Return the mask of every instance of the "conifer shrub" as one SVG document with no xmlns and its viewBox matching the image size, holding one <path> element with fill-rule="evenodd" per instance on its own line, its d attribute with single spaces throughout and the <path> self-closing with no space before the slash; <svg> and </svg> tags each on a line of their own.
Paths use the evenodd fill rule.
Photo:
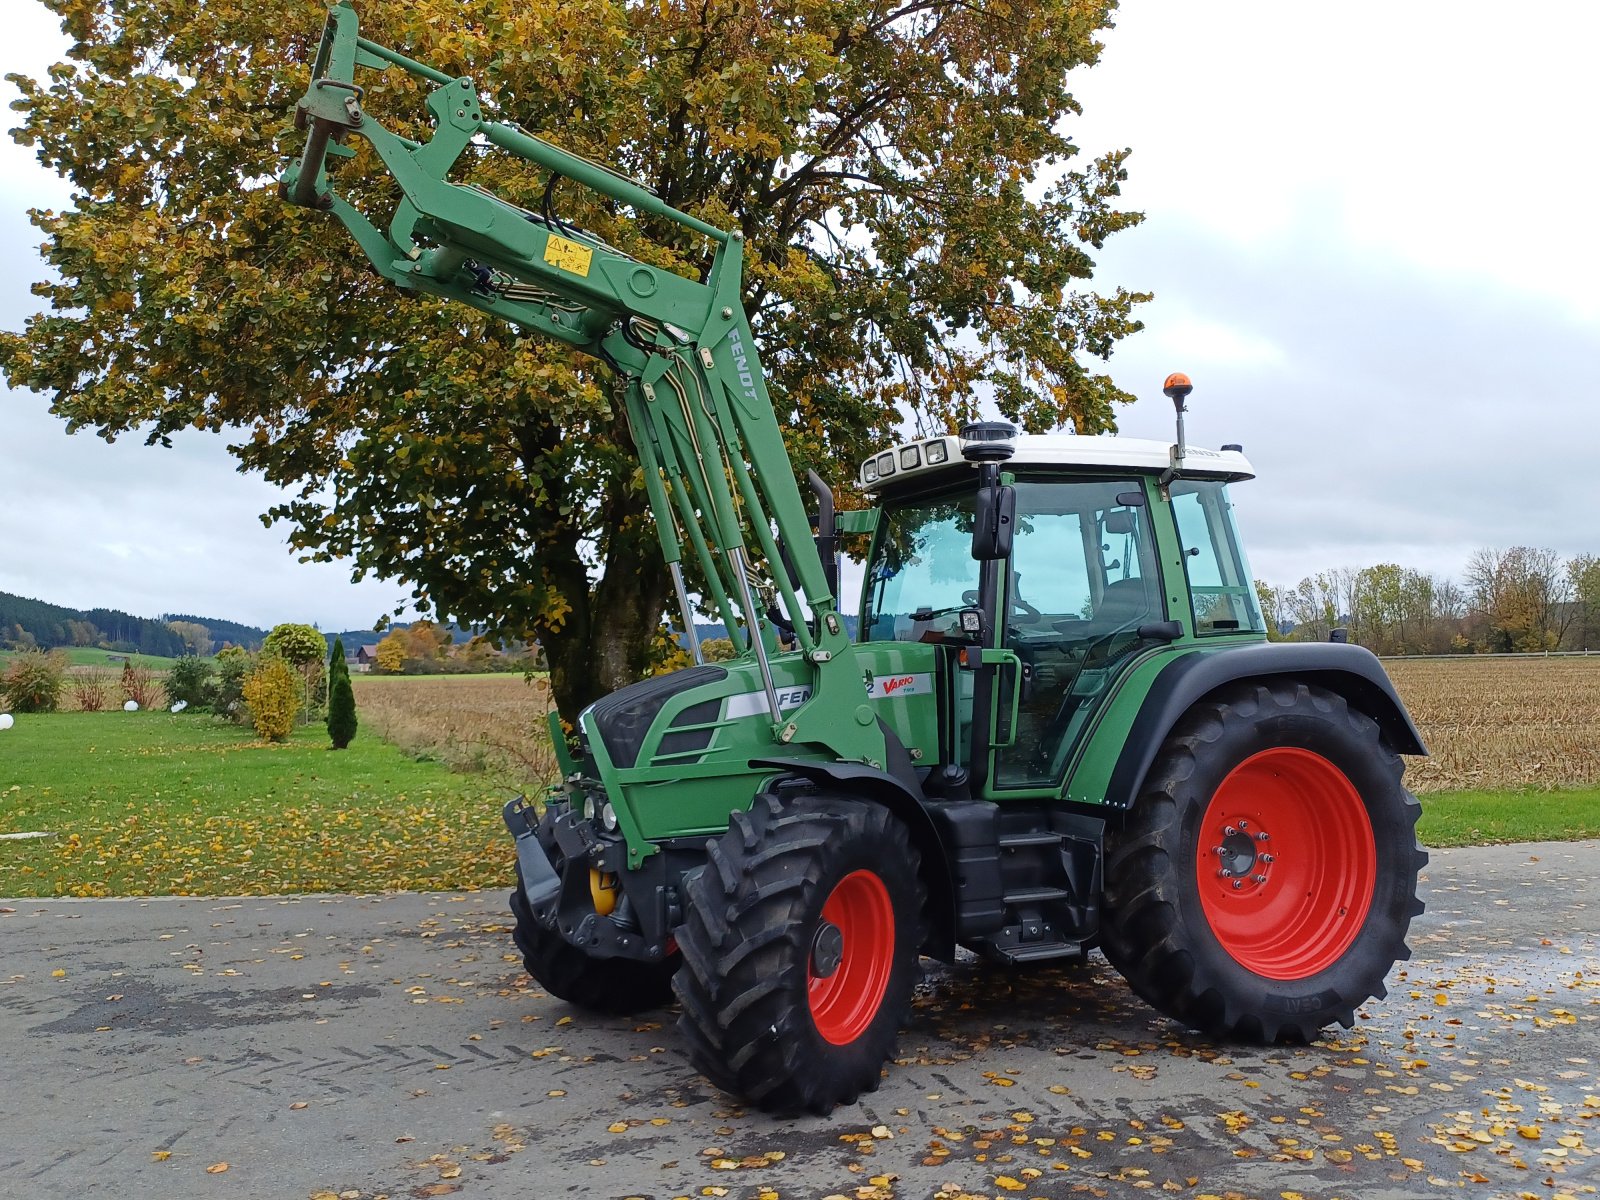
<svg viewBox="0 0 1600 1200">
<path fill-rule="evenodd" d="M 299 707 L 300 682 L 294 670 L 281 657 L 264 656 L 244 682 L 242 690 L 244 703 L 248 706 L 251 722 L 258 736 L 267 741 L 284 742 L 290 736 Z"/>
<path fill-rule="evenodd" d="M 334 750 L 347 748 L 357 732 L 358 723 L 352 685 L 341 640 L 336 637 L 330 662 L 330 675 L 327 726 Z"/>
</svg>

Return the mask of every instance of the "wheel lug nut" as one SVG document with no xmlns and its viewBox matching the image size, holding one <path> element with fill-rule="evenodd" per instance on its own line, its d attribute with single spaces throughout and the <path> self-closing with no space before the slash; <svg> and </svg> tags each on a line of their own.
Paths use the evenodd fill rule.
<svg viewBox="0 0 1600 1200">
<path fill-rule="evenodd" d="M 1242 888 L 1242 883 L 1243 881 L 1239 879 L 1235 879 L 1232 884 L 1232 886 L 1235 890 Z"/>
<path fill-rule="evenodd" d="M 1259 832 L 1255 834 L 1256 840 L 1264 842 L 1264 841 L 1268 840 L 1269 836 L 1266 832 Z"/>
<path fill-rule="evenodd" d="M 1242 831 L 1247 828 L 1247 823 L 1244 819 L 1240 819 L 1239 824 L 1239 829 Z"/>
<path fill-rule="evenodd" d="M 1270 854 L 1263 854 L 1259 856 L 1259 861 L 1265 864 L 1272 864 L 1275 860 L 1274 856 Z"/>
<path fill-rule="evenodd" d="M 1230 825 L 1224 828 L 1225 837 L 1231 837 L 1236 835 L 1238 831 L 1234 826 Z"/>
<path fill-rule="evenodd" d="M 1213 852 L 1220 857 L 1226 855 L 1226 848 L 1218 844 L 1218 846 L 1213 847 Z"/>
<path fill-rule="evenodd" d="M 1267 882 L 1267 876 L 1264 874 L 1258 874 L 1252 877 L 1254 883 L 1261 884 Z"/>
<path fill-rule="evenodd" d="M 1218 876 L 1222 878 L 1229 878 L 1232 876 L 1232 872 L 1225 868 L 1218 871 Z"/>
</svg>

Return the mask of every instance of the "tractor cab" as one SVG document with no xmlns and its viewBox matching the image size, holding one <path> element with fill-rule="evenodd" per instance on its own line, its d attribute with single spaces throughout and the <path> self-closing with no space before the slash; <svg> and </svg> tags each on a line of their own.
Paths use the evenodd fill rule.
<svg viewBox="0 0 1600 1200">
<path fill-rule="evenodd" d="M 1093 719 L 1126 669 L 1181 640 L 1204 644 L 1264 641 L 1265 629 L 1226 488 L 1254 474 L 1238 446 L 1217 450 L 1187 446 L 1181 476 L 1170 476 L 1172 449 L 1166 442 L 1069 435 L 1017 435 L 1001 423 L 986 423 L 963 436 L 919 440 L 883 450 L 862 462 L 858 483 L 878 500 L 878 507 L 853 525 L 872 528 L 859 612 L 860 639 L 865 644 L 902 642 L 942 647 L 955 669 L 946 672 L 955 745 L 969 748 L 964 762 L 988 794 L 1059 787 Z M 994 699 L 995 727 L 972 736 L 976 671 L 986 654 L 999 665 Z M 985 557 L 978 509 L 1003 510 L 1010 544 L 1003 555 Z M 992 482 L 983 478 L 988 464 L 999 467 Z"/>
</svg>

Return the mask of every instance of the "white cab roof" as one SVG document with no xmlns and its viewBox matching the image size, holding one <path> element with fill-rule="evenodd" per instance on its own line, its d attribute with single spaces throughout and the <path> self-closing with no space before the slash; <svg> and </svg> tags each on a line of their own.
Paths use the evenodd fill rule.
<svg viewBox="0 0 1600 1200">
<path fill-rule="evenodd" d="M 1014 438 L 1015 453 L 1004 465 L 1006 469 L 1039 466 L 1143 472 L 1164 470 L 1170 465 L 1171 443 L 1146 439 L 1065 434 L 1021 435 Z M 960 437 L 949 436 L 900 443 L 863 461 L 857 480 L 865 491 L 874 492 L 905 482 L 927 482 L 977 466 L 962 459 Z M 1255 477 L 1253 468 L 1240 449 L 1219 450 L 1187 445 L 1182 475 L 1242 481 Z"/>
</svg>

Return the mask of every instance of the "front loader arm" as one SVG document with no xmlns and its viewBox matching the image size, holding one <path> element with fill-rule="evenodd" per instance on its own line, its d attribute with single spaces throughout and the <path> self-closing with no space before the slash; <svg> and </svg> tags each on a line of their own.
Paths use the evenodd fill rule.
<svg viewBox="0 0 1600 1200">
<path fill-rule="evenodd" d="M 487 119 L 471 79 L 449 75 L 359 36 L 357 12 L 343 0 L 331 8 L 296 125 L 307 131 L 305 150 L 284 169 L 279 190 L 292 203 L 329 212 L 347 228 L 377 272 L 401 288 L 451 299 L 593 355 L 613 369 L 640 459 L 662 549 L 679 591 L 686 627 L 694 622 L 682 586 L 681 558 L 685 542 L 703 571 L 709 594 L 731 633 L 760 664 L 776 741 L 822 746 L 838 757 L 882 763 L 885 740 L 875 721 L 838 720 L 840 713 L 871 714 L 781 434 L 742 301 L 742 233 L 723 231 L 669 206 L 639 183 L 505 123 Z M 646 264 L 551 216 L 536 214 L 447 176 L 466 148 L 485 144 L 706 238 L 716 247 L 712 265 L 703 283 Z M 765 561 L 788 622 L 814 671 L 812 697 L 796 711 L 781 713 L 768 661 L 774 638 L 751 584 L 752 563 Z M 425 100 L 435 128 L 425 143 L 401 137 L 364 110 L 356 72 L 394 66 L 435 85 Z M 385 230 L 336 192 L 328 175 L 328 159 L 349 157 L 351 136 L 367 140 L 403 195 Z M 793 582 L 784 566 L 779 540 L 795 570 Z"/>
</svg>

